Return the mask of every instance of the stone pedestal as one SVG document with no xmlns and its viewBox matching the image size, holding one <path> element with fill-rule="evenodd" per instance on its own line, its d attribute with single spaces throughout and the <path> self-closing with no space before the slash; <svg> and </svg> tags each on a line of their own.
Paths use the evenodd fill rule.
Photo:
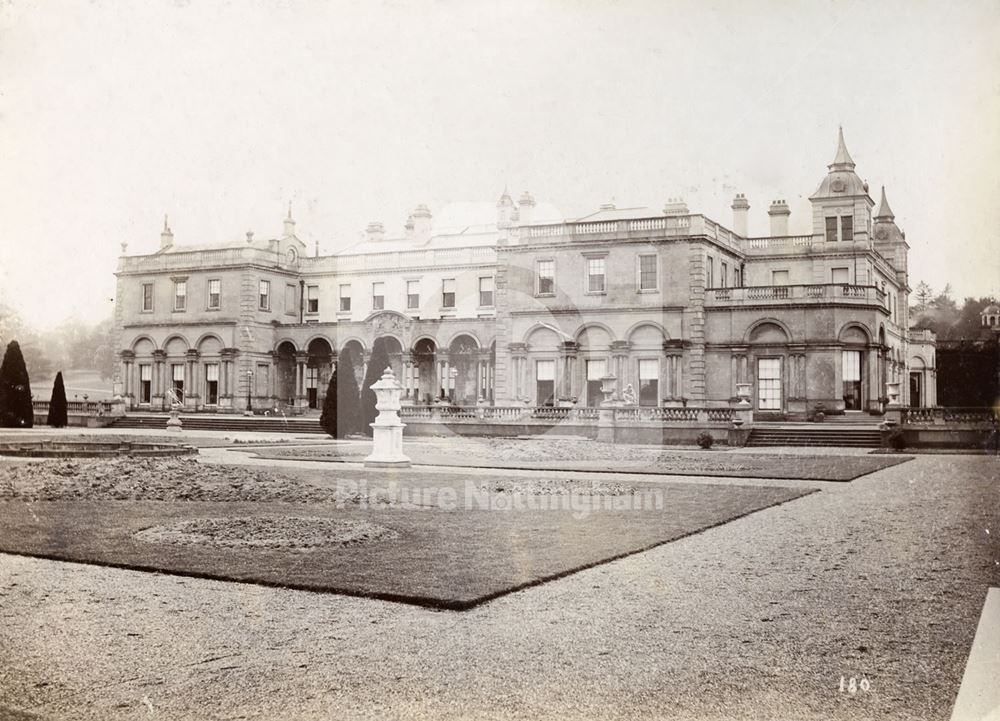
<svg viewBox="0 0 1000 721">
<path fill-rule="evenodd" d="M 601 392 L 604 397 L 601 403 L 598 418 L 598 424 L 597 441 L 604 443 L 615 443 L 615 410 L 620 404 L 613 399 L 616 387 L 617 377 L 613 375 L 608 375 L 601 378 L 602 383 Z"/>
<path fill-rule="evenodd" d="M 182 422 L 179 416 L 179 410 L 170 410 L 170 416 L 166 423 L 166 431 L 179 432 L 182 430 Z"/>
<path fill-rule="evenodd" d="M 399 418 L 401 386 L 395 378 L 391 368 L 386 368 L 380 380 L 371 385 L 371 390 L 376 394 L 378 415 L 371 425 L 373 432 L 373 451 L 364 461 L 365 467 L 409 467 L 412 461 L 402 452 L 402 436 L 405 425 Z"/>
</svg>

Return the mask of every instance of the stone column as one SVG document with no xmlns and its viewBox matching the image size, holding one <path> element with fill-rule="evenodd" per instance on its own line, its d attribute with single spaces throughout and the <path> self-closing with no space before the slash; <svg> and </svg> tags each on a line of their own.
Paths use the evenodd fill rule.
<svg viewBox="0 0 1000 721">
<path fill-rule="evenodd" d="M 295 392 L 296 398 L 296 406 L 302 407 L 306 407 L 306 368 L 309 354 L 305 351 L 296 351 L 296 388 Z"/>
<path fill-rule="evenodd" d="M 166 387 L 164 378 L 166 371 L 166 352 L 162 350 L 155 350 L 153 353 L 153 366 L 152 371 L 150 409 L 157 408 L 162 410 L 164 406 L 164 395 Z"/>
<path fill-rule="evenodd" d="M 193 349 L 186 352 L 186 370 L 184 402 L 185 409 L 196 409 L 199 404 L 200 393 L 199 372 L 199 365 L 200 353 Z"/>
</svg>

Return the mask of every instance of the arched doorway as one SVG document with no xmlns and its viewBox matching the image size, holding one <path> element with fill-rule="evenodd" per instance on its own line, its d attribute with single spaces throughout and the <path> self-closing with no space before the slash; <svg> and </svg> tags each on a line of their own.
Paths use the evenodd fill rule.
<svg viewBox="0 0 1000 721">
<path fill-rule="evenodd" d="M 307 403 L 309 408 L 314 409 L 318 408 L 322 405 L 332 371 L 333 351 L 329 342 L 324 338 L 315 338 L 307 345 L 306 386 Z"/>
<path fill-rule="evenodd" d="M 435 342 L 429 338 L 422 338 L 415 343 L 412 352 L 412 360 L 415 371 L 415 379 L 414 402 L 430 404 L 439 395 L 439 389 L 436 377 L 436 360 L 437 350 Z"/>
<path fill-rule="evenodd" d="M 278 345 L 277 350 L 275 388 L 279 406 L 295 406 L 296 355 L 296 349 L 293 343 L 289 341 L 284 341 Z"/>
<path fill-rule="evenodd" d="M 480 351 L 478 343 L 471 335 L 461 334 L 453 339 L 449 347 L 448 357 L 449 365 L 449 377 L 444 379 L 447 383 L 446 394 L 451 401 L 459 405 L 475 405 L 479 397 L 478 378 L 480 369 L 479 362 Z"/>
</svg>

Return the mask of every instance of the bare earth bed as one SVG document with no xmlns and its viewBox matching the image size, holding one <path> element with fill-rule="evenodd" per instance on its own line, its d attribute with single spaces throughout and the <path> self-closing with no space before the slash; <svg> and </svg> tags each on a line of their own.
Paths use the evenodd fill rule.
<svg viewBox="0 0 1000 721">
<path fill-rule="evenodd" d="M 672 475 L 833 481 L 849 481 L 912 459 L 908 456 L 878 456 L 788 455 L 755 454 L 716 450 L 696 451 L 661 450 L 656 447 L 602 444 L 587 440 L 521 440 L 490 438 L 461 438 L 408 444 L 405 451 L 414 463 L 425 465 L 535 470 L 633 473 Z M 257 455 L 262 458 L 361 462 L 369 452 L 367 446 L 355 444 L 321 445 L 254 449 Z"/>
<path fill-rule="evenodd" d="M 412 478 L 399 481 L 399 475 L 332 471 L 322 477 L 289 474 L 267 468 L 206 465 L 188 459 L 98 460 L 0 464 L 0 551 L 42 557 L 386 599 L 450 609 L 467 609 L 492 598 L 674 540 L 810 493 L 810 489 L 699 484 L 594 482 L 568 479 L 511 479 L 501 476 Z"/>
</svg>

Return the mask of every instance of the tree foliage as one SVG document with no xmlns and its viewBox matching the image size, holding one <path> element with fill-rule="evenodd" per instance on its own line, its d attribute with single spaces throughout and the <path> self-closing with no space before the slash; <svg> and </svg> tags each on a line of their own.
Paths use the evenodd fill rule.
<svg viewBox="0 0 1000 721">
<path fill-rule="evenodd" d="M 336 368 L 331 375 L 327 389 L 320 418 L 320 425 L 330 436 L 336 438 L 338 437 L 337 388 L 338 384 L 337 382 L 338 374 Z"/>
<path fill-rule="evenodd" d="M 344 351 L 338 358 L 336 374 L 336 406 L 337 418 L 336 427 L 337 437 L 343 438 L 350 434 L 361 433 L 360 400 L 353 357 L 352 352 Z"/>
<path fill-rule="evenodd" d="M 924 328 L 932 330 L 939 340 L 969 340 L 978 338 L 983 332 L 980 313 L 988 305 L 998 303 L 993 297 L 965 298 L 960 306 L 952 299 L 950 286 L 946 286 L 941 292 L 935 296 L 925 308 L 913 307 L 911 315 L 911 326 L 918 328 Z"/>
<path fill-rule="evenodd" d="M 390 364 L 389 356 L 384 338 L 378 338 L 374 340 L 371 358 L 361 392 L 361 405 L 363 426 L 361 430 L 368 436 L 374 435 L 370 424 L 374 422 L 378 413 L 376 407 L 377 398 L 375 392 L 371 390 L 371 386 L 380 379 L 385 370 Z"/>
<path fill-rule="evenodd" d="M 68 421 L 67 406 L 67 401 L 62 373 L 60 370 L 57 374 L 53 385 L 47 421 L 49 426 L 58 428 L 65 427 Z"/>
<path fill-rule="evenodd" d="M 0 369 L 0 427 L 11 428 L 31 428 L 33 424 L 33 410 L 28 372 L 19 344 L 15 339 L 8 343 Z"/>
</svg>

